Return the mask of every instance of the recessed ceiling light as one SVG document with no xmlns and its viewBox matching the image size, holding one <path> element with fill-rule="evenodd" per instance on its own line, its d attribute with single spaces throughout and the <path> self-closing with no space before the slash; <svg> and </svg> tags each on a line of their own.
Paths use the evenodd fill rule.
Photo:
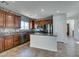
<svg viewBox="0 0 79 59">
<path fill-rule="evenodd" d="M 78 44 L 79 44 L 79 41 L 75 42 Z"/>
<path fill-rule="evenodd" d="M 42 9 L 41 8 L 41 12 L 44 12 L 46 10 Z"/>
<path fill-rule="evenodd" d="M 13 3 L 15 3 L 15 1 L 10 1 Z"/>
<path fill-rule="evenodd" d="M 12 3 L 15 3 L 15 1 L 12 1 Z"/>
<path fill-rule="evenodd" d="M 56 13 L 60 13 L 59 9 L 58 11 L 57 9 Z"/>
<path fill-rule="evenodd" d="M 9 4 L 5 1 L 1 1 L 1 3 L 8 5 Z"/>
<path fill-rule="evenodd" d="M 17 1 L 7 1 L 10 3 L 15 3 Z"/>
</svg>

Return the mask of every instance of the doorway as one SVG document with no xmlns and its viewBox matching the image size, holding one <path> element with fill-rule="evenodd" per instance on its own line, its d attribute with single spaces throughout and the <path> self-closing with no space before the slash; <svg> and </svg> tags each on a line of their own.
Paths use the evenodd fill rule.
<svg viewBox="0 0 79 59">
<path fill-rule="evenodd" d="M 70 26 L 69 28 L 69 23 L 67 23 L 67 35 L 68 37 L 70 33 L 69 32 Z"/>
<path fill-rule="evenodd" d="M 71 20 L 67 20 L 67 36 L 70 37 L 74 37 L 74 20 L 73 19 Z"/>
</svg>

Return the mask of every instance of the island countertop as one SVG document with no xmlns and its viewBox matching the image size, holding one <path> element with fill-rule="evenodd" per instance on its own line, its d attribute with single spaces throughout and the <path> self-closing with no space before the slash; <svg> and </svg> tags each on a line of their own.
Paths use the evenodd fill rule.
<svg viewBox="0 0 79 59">
<path fill-rule="evenodd" d="M 45 36 L 50 36 L 57 37 L 57 35 L 50 34 L 44 33 L 30 33 L 33 35 Z"/>
</svg>

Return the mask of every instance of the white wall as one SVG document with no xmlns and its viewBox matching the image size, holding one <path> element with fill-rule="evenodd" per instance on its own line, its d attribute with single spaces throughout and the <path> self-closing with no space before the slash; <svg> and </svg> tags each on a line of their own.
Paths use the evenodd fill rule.
<svg viewBox="0 0 79 59">
<path fill-rule="evenodd" d="M 58 14 L 53 16 L 53 34 L 56 35 L 57 35 L 57 41 L 66 43 L 67 41 L 66 28 L 66 14 L 62 13 L 64 14 Z"/>
<path fill-rule="evenodd" d="M 78 40 L 79 40 L 79 19 L 75 19 L 74 23 L 75 21 L 74 26 L 74 38 Z"/>
</svg>

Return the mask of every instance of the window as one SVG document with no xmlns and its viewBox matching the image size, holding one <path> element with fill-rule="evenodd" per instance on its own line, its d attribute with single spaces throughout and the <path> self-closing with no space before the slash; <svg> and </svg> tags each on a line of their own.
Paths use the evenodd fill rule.
<svg viewBox="0 0 79 59">
<path fill-rule="evenodd" d="M 25 29 L 29 29 L 29 22 L 25 22 Z"/>
<path fill-rule="evenodd" d="M 21 29 L 24 29 L 29 30 L 29 22 L 21 21 Z"/>
<path fill-rule="evenodd" d="M 21 21 L 21 29 L 24 29 L 24 21 Z"/>
</svg>

